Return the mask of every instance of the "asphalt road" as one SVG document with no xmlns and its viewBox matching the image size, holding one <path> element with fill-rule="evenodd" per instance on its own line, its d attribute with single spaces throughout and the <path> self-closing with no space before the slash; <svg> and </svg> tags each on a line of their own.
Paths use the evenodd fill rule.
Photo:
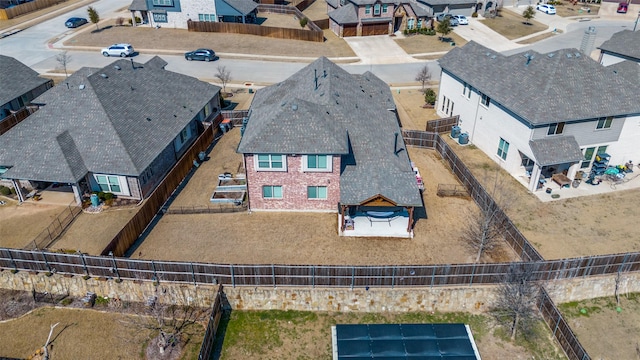
<svg viewBox="0 0 640 360">
<path fill-rule="evenodd" d="M 64 26 L 64 21 L 71 16 L 86 16 L 85 9 L 81 8 L 56 17 L 18 33 L 0 40 L 0 54 L 13 56 L 42 74 L 60 67 L 55 58 L 60 50 L 50 49 L 46 45 L 51 39 L 64 37 L 73 32 Z M 253 60 L 223 59 L 211 63 L 188 62 L 180 55 L 161 55 L 169 63 L 166 69 L 203 79 L 214 80 L 218 65 L 226 66 L 231 72 L 232 83 L 243 83 L 247 82 L 267 84 L 282 81 L 306 65 L 302 63 L 275 62 L 258 59 Z M 591 21 L 571 24 L 567 32 L 544 40 L 531 46 L 505 52 L 505 54 L 517 53 L 531 49 L 541 52 L 547 52 L 569 47 L 579 48 L 585 29 L 589 26 L 597 26 L 596 47 L 616 32 L 633 27 L 633 22 Z M 439 80 L 440 69 L 436 61 L 423 61 L 400 64 L 369 65 L 357 64 L 345 64 L 341 66 L 350 73 L 362 73 L 370 71 L 392 86 L 399 86 L 415 82 L 415 76 L 424 65 L 428 66 L 434 80 Z M 100 53 L 92 51 L 70 51 L 71 59 L 68 65 L 69 70 L 73 71 L 85 66 L 102 67 L 112 62 L 114 58 L 105 58 Z M 101 0 L 92 4 L 105 19 L 115 11 L 130 4 L 130 0 Z M 133 58 L 138 62 L 145 62 L 153 55 L 139 54 Z"/>
</svg>

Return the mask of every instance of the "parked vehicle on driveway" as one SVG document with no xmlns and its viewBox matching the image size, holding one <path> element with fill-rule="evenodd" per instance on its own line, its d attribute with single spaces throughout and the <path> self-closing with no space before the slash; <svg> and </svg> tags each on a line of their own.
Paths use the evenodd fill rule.
<svg viewBox="0 0 640 360">
<path fill-rule="evenodd" d="M 545 4 L 539 4 L 536 6 L 536 10 L 538 10 L 547 14 L 552 15 L 556 14 L 556 9 L 553 5 Z"/>
<path fill-rule="evenodd" d="M 620 3 L 618 4 L 617 13 L 626 14 L 628 10 L 628 3 Z"/>
<path fill-rule="evenodd" d="M 106 57 L 113 56 L 117 56 L 124 57 L 133 55 L 134 51 L 132 45 L 128 44 L 115 44 L 101 50 L 101 53 Z"/>
<path fill-rule="evenodd" d="M 88 20 L 84 18 L 76 17 L 71 17 L 73 18 L 70 18 L 65 22 L 65 26 L 68 28 L 76 28 L 83 25 L 88 23 Z"/>
<path fill-rule="evenodd" d="M 456 26 L 459 24 L 457 19 L 454 15 L 447 13 L 443 13 L 436 16 L 436 20 L 439 22 L 441 22 L 448 18 L 449 21 L 451 26 Z"/>
<path fill-rule="evenodd" d="M 198 60 L 205 61 L 207 62 L 216 60 L 216 56 L 214 51 L 210 49 L 206 49 L 202 48 L 203 49 L 199 49 L 185 53 L 185 59 L 189 61 L 194 60 Z"/>
<path fill-rule="evenodd" d="M 457 20 L 459 25 L 468 25 L 469 23 L 468 19 L 466 16 L 462 15 L 454 15 L 451 17 Z"/>
</svg>

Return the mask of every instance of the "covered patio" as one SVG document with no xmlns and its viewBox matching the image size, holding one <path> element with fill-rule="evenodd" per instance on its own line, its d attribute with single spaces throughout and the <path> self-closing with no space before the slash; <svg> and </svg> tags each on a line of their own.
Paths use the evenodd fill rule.
<svg viewBox="0 0 640 360">
<path fill-rule="evenodd" d="M 562 136 L 560 137 L 538 139 L 529 141 L 529 145 L 532 153 L 531 157 L 521 153 L 525 174 L 521 177 L 531 192 L 543 191 L 550 187 L 561 188 L 570 186 L 579 168 L 580 164 L 584 157 L 579 145 L 573 136 Z"/>
<path fill-rule="evenodd" d="M 131 13 L 132 26 L 137 26 L 136 17 L 136 13 L 138 13 L 142 24 L 149 24 L 149 11 L 145 0 L 133 0 L 131 4 L 128 9 Z"/>
<path fill-rule="evenodd" d="M 413 238 L 414 212 L 414 206 L 401 206 L 381 195 L 379 195 L 360 204 L 349 205 L 341 204 L 338 216 L 338 221 L 339 235 L 343 236 L 366 237 L 390 237 Z"/>
</svg>

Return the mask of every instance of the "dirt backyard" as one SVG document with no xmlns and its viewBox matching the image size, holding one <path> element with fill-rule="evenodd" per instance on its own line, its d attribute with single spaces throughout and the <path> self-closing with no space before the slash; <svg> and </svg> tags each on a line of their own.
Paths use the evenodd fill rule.
<svg viewBox="0 0 640 360">
<path fill-rule="evenodd" d="M 17 248 L 22 248 L 35 238 L 38 234 L 47 228 L 56 218 L 61 213 L 68 210 L 67 206 L 42 205 L 29 201 L 22 204 L 18 205 L 17 201 L 13 201 L 1 196 L 0 200 L 4 201 L 6 205 L 0 205 L 0 247 Z"/>
</svg>

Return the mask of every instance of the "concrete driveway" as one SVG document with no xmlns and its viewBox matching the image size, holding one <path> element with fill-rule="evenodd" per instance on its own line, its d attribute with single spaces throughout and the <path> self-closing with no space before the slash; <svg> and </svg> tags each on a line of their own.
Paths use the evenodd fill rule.
<svg viewBox="0 0 640 360">
<path fill-rule="evenodd" d="M 469 25 L 460 25 L 454 28 L 455 33 L 468 41 L 474 41 L 486 47 L 498 52 L 516 49 L 523 46 L 512 41 L 501 35 L 482 23 L 479 18 L 468 17 Z"/>
<path fill-rule="evenodd" d="M 420 62 L 410 56 L 388 35 L 381 35 L 379 36 L 345 37 L 344 39 L 354 52 L 360 59 L 359 64 L 394 64 L 416 62 Z"/>
</svg>

